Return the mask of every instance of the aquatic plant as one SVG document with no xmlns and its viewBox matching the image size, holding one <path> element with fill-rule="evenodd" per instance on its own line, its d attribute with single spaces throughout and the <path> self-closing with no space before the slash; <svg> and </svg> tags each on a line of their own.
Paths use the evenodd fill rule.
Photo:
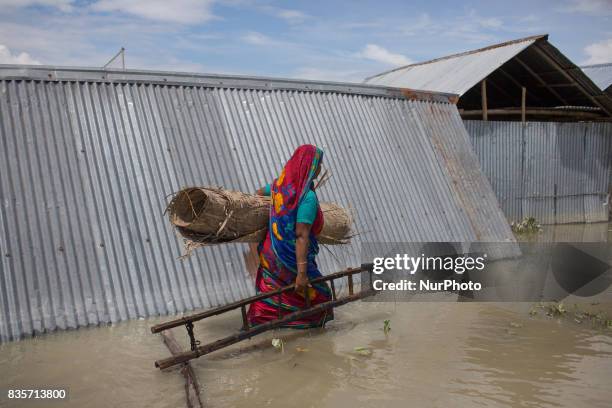
<svg viewBox="0 0 612 408">
<path fill-rule="evenodd" d="M 364 356 L 370 356 L 372 353 L 372 351 L 366 347 L 355 347 L 354 350 L 357 353 Z"/>
<path fill-rule="evenodd" d="M 281 351 L 282 352 L 284 352 L 284 342 L 282 339 L 278 338 L 273 338 L 272 341 L 272 346 Z"/>
<path fill-rule="evenodd" d="M 534 233 L 542 231 L 541 225 L 538 223 L 534 217 L 525 217 L 522 221 L 518 222 L 513 221 L 510 225 L 513 232 L 521 234 L 526 233 Z"/>
<path fill-rule="evenodd" d="M 612 318 L 606 313 L 602 311 L 588 311 L 580 309 L 579 304 L 574 304 L 572 311 L 567 310 L 563 302 L 550 304 L 545 304 L 541 302 L 537 305 L 533 306 L 529 312 L 532 317 L 538 314 L 538 309 L 543 310 L 547 317 L 568 317 L 573 319 L 576 323 L 581 324 L 584 322 L 590 322 L 593 328 L 602 329 L 612 329 Z"/>
<path fill-rule="evenodd" d="M 391 329 L 390 321 L 391 320 L 387 319 L 382 323 L 384 323 L 383 328 L 384 334 L 387 335 Z"/>
<path fill-rule="evenodd" d="M 612 319 L 606 313 L 601 311 L 595 312 L 585 311 L 580 309 L 577 304 L 574 304 L 574 313 L 573 311 L 574 321 L 579 324 L 585 321 L 590 321 L 594 328 L 608 329 L 612 329 Z"/>
<path fill-rule="evenodd" d="M 555 304 L 549 305 L 546 312 L 547 316 L 552 316 L 552 317 L 565 315 L 564 314 L 568 312 L 565 308 L 564 304 L 561 302 L 557 304 Z"/>
</svg>

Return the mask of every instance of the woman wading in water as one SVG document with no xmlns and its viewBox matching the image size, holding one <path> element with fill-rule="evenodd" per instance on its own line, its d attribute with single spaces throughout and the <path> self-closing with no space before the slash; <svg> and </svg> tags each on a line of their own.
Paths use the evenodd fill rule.
<svg viewBox="0 0 612 408">
<path fill-rule="evenodd" d="M 269 228 L 265 238 L 257 247 L 259 262 L 256 278 L 256 289 L 258 293 L 272 291 L 284 286 L 295 284 L 295 291 L 289 291 L 281 294 L 280 307 L 283 315 L 298 311 L 305 306 L 305 293 L 309 296 L 310 304 L 314 305 L 331 300 L 331 292 L 326 282 L 309 285 L 309 280 L 322 276 L 317 266 L 315 259 L 319 249 L 316 237 L 323 227 L 323 217 L 314 188 L 314 179 L 319 175 L 323 151 L 312 145 L 303 145 L 298 147 L 281 172 L 277 179 L 256 192 L 261 195 L 269 195 L 272 199 Z M 249 323 L 255 325 L 278 319 L 278 297 L 274 296 L 251 304 L 248 314 Z M 285 327 L 300 328 L 318 327 L 333 319 L 333 310 L 328 311 L 288 323 Z"/>
</svg>

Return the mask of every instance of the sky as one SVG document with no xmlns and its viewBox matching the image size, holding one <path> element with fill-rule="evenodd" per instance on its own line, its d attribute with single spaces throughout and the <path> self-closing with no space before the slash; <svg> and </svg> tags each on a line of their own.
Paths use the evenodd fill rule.
<svg viewBox="0 0 612 408">
<path fill-rule="evenodd" d="M 234 0 L 0 0 L 0 64 L 32 64 L 100 67 L 107 63 L 121 47 L 125 47 L 126 68 L 264 76 L 359 82 L 366 77 L 400 66 L 536 34 L 549 34 L 549 41 L 579 65 L 612 62 L 612 0 L 604 0 L 420 1 L 309 0 L 305 1 Z"/>
</svg>

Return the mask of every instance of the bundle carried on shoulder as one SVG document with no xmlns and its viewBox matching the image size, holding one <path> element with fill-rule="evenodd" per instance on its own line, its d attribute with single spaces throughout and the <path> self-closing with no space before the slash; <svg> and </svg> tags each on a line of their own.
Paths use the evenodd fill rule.
<svg viewBox="0 0 612 408">
<path fill-rule="evenodd" d="M 210 187 L 191 187 L 183 189 L 174 195 L 166 209 L 171 223 L 185 240 L 185 245 L 188 253 L 193 249 L 201 246 L 234 242 L 259 242 L 264 239 L 268 226 L 271 201 L 270 197 L 250 194 Z M 324 226 L 318 238 L 318 243 L 331 245 L 348 243 L 351 235 L 352 218 L 348 210 L 332 203 L 320 203 L 324 218 Z"/>
</svg>

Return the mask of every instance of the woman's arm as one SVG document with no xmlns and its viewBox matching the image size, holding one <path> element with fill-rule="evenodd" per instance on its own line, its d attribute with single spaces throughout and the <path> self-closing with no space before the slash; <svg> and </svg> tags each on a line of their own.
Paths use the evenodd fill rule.
<svg viewBox="0 0 612 408">
<path fill-rule="evenodd" d="M 309 246 L 309 236 L 312 225 L 298 222 L 296 225 L 296 247 L 297 275 L 295 285 L 296 292 L 300 293 L 304 293 L 309 281 L 307 274 L 307 257 Z"/>
<path fill-rule="evenodd" d="M 270 184 L 268 184 L 256 190 L 256 194 L 258 195 L 265 196 L 270 196 Z"/>
</svg>

